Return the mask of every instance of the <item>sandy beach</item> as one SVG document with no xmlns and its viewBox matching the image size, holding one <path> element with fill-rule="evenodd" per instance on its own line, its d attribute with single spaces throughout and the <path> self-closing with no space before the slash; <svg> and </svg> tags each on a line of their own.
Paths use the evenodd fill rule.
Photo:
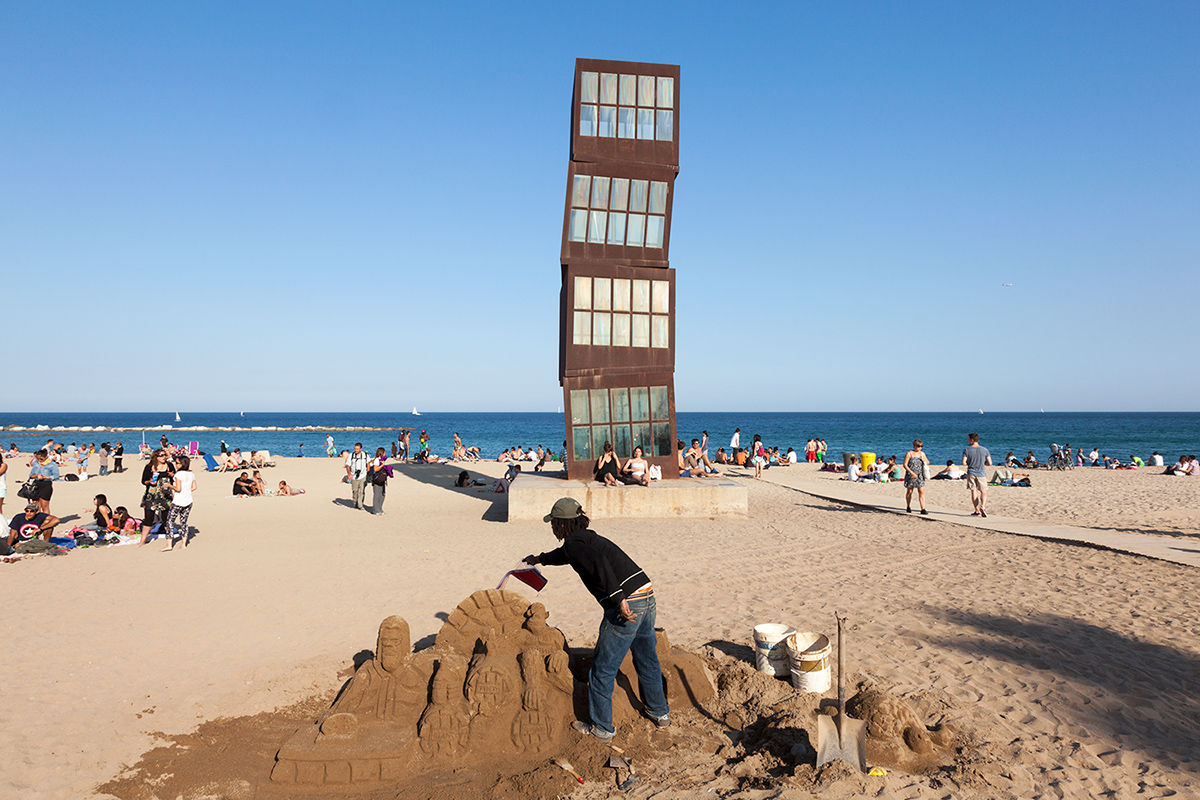
<svg viewBox="0 0 1200 800">
<path fill-rule="evenodd" d="M 971 794 L 982 797 L 1200 797 L 1200 701 L 1200 621 L 1194 613 L 1195 570 L 1129 555 L 990 533 L 829 503 L 772 483 L 738 477 L 749 486 L 751 513 L 744 519 L 607 521 L 597 526 L 651 573 L 658 595 L 660 624 L 676 644 L 718 657 L 748 658 L 751 629 L 761 621 L 831 632 L 834 609 L 847 613 L 851 624 L 850 679 L 870 679 L 970 733 L 974 755 Z M 394 613 L 408 619 L 414 644 L 428 644 L 448 612 L 473 591 L 491 587 L 525 555 L 554 545 L 547 525 L 505 522 L 505 497 L 451 486 L 458 465 L 404 466 L 389 487 L 384 517 L 350 509 L 338 459 L 283 459 L 264 476 L 306 489 L 304 496 L 236 499 L 229 495 L 233 476 L 200 473 L 190 548 L 165 554 L 157 544 L 92 549 L 1 566 L 0 581 L 9 615 L 2 658 L 9 681 L 0 718 L 0 740 L 6 753 L 0 797 L 252 797 L 267 775 L 227 775 L 222 782 L 188 786 L 186 777 L 131 768 L 155 745 L 173 746 L 208 721 L 249 717 L 292 707 L 322 708 L 350 673 L 355 655 L 372 648 L 380 619 Z M 990 505 L 997 514 L 1170 534 L 1198 546 L 1197 482 L 1151 474 L 1077 470 L 1066 473 L 1034 472 L 1034 488 L 995 491 Z M 752 769 L 730 767 L 729 754 L 703 750 L 697 721 L 684 717 L 676 748 L 640 768 L 644 796 L 808 796 L 809 791 L 756 779 Z M 568 568 L 547 568 L 551 583 L 537 596 L 573 646 L 594 641 L 598 615 L 594 602 Z M 820 788 L 820 796 L 964 797 L 964 778 L 891 771 L 886 777 L 849 779 Z M 51 511 L 64 519 L 82 516 L 93 495 L 104 491 L 112 505 L 136 506 L 141 462 L 131 458 L 129 472 L 81 483 L 57 483 Z M 966 505 L 964 486 L 933 483 L 930 502 Z M 21 460 L 11 464 L 6 515 L 19 511 L 15 488 Z M 612 785 L 592 780 L 572 796 L 608 797 Z M 503 464 L 468 465 L 484 475 L 499 475 Z M 788 468 L 811 479 L 811 466 Z"/>
</svg>

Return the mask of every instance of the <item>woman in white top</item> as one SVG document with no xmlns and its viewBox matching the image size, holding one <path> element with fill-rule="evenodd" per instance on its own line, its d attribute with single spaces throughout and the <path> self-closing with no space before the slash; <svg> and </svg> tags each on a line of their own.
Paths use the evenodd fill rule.
<svg viewBox="0 0 1200 800">
<path fill-rule="evenodd" d="M 163 548 L 164 552 L 172 551 L 177 542 L 182 538 L 185 549 L 188 544 L 188 521 L 193 502 L 193 494 L 197 486 L 194 473 L 190 472 L 190 460 L 188 456 L 181 455 L 176 458 L 177 470 L 174 476 L 172 501 L 168 516 L 168 529 L 170 538 L 168 544 Z"/>
<path fill-rule="evenodd" d="M 639 445 L 634 448 L 632 456 L 627 460 L 621 472 L 621 481 L 626 484 L 637 484 L 645 486 L 649 485 L 648 472 L 648 462 L 643 458 L 643 448 Z"/>
</svg>

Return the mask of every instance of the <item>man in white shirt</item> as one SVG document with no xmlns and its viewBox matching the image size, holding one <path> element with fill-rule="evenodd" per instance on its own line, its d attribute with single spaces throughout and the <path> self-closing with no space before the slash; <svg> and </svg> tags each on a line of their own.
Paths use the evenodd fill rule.
<svg viewBox="0 0 1200 800">
<path fill-rule="evenodd" d="M 1093 448 L 1088 457 L 1091 465 L 1094 466 L 1099 462 L 1100 458 L 1099 452 L 1097 448 Z"/>
<path fill-rule="evenodd" d="M 1160 467 L 1164 466 L 1164 461 L 1162 456 L 1158 451 L 1154 451 L 1151 458 L 1150 462 L 1150 466 Z"/>
<path fill-rule="evenodd" d="M 353 451 L 347 454 L 345 461 L 346 472 L 352 488 L 352 500 L 356 509 L 365 510 L 363 503 L 364 490 L 370 458 L 363 450 L 361 442 L 355 442 Z"/>
<path fill-rule="evenodd" d="M 791 447 L 789 447 L 786 454 L 787 459 L 790 463 L 794 464 L 798 463 L 798 459 L 796 451 Z"/>
<path fill-rule="evenodd" d="M 735 430 L 730 443 L 731 455 L 736 454 L 736 452 L 740 447 L 740 427 L 734 429 Z"/>
</svg>

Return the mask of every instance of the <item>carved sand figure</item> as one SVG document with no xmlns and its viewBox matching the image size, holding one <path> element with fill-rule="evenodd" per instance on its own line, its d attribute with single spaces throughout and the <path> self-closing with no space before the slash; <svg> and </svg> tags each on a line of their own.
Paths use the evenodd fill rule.
<svg viewBox="0 0 1200 800">
<path fill-rule="evenodd" d="M 562 631 L 548 625 L 546 608 L 511 592 L 482 589 L 465 600 L 449 615 L 431 648 L 411 653 L 408 624 L 399 616 L 388 617 L 381 623 L 374 660 L 363 663 L 326 714 L 314 725 L 299 729 L 279 750 L 271 777 L 272 783 L 312 787 L 393 783 L 470 759 L 472 763 L 501 762 L 510 766 L 515 758 L 540 759 L 562 752 L 574 736 L 568 735 L 573 717 L 572 695 L 585 689 L 573 676 L 587 673 L 586 657 L 573 667 Z M 670 648 L 660 630 L 659 649 L 668 694 L 683 705 L 704 704 L 716 691 L 699 657 Z M 619 717 L 632 723 L 640 716 L 626 697 L 617 699 Z"/>
</svg>

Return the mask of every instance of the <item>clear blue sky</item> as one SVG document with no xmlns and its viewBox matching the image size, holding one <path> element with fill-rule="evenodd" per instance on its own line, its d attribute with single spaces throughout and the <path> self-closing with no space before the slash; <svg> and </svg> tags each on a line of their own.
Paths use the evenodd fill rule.
<svg viewBox="0 0 1200 800">
<path fill-rule="evenodd" d="M 4 406 L 12 410 L 398 410 L 553 410 L 561 403 L 556 370 L 558 270 L 574 58 L 589 57 L 680 63 L 681 157 L 670 257 L 678 276 L 676 401 L 682 410 L 1196 410 L 1200 245 L 1200 4 L 1151 2 L 719 4 L 79 3 L 7 1 L 0 8 L 0 265 L 10 344 Z M 35 329 L 54 369 L 26 378 L 17 346 Z"/>
</svg>

